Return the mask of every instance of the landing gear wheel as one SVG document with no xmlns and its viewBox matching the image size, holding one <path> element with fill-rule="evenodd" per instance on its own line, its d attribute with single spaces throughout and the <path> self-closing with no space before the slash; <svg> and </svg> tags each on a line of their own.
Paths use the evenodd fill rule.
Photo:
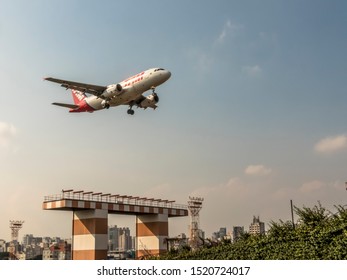
<svg viewBox="0 0 347 280">
<path fill-rule="evenodd" d="M 106 109 L 109 109 L 110 108 L 110 104 L 108 103 L 106 103 L 105 106 Z"/>
<path fill-rule="evenodd" d="M 128 114 L 133 115 L 134 115 L 134 110 L 130 109 L 128 109 L 127 112 Z"/>
<path fill-rule="evenodd" d="M 153 85 L 151 88 L 153 94 L 157 94 L 155 92 L 155 87 Z"/>
</svg>

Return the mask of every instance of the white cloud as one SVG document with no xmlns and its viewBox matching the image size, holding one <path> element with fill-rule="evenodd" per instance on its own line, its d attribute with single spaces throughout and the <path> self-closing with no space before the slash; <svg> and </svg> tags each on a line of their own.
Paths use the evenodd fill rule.
<svg viewBox="0 0 347 280">
<path fill-rule="evenodd" d="M 327 197 L 329 193 L 335 193 L 343 191 L 345 191 L 345 184 L 340 181 L 325 182 L 317 180 L 314 180 L 309 182 L 303 183 L 301 187 L 299 188 L 299 192 L 302 194 L 306 194 L 312 196 L 314 192 L 315 193 L 318 193 L 318 196 L 323 197 Z"/>
<path fill-rule="evenodd" d="M 246 73 L 248 76 L 253 77 L 257 77 L 262 73 L 262 69 L 259 65 L 255 65 L 253 66 L 245 66 L 242 68 L 242 72 Z"/>
<path fill-rule="evenodd" d="M 315 181 L 308 182 L 303 184 L 300 189 L 301 192 L 308 193 L 320 190 L 324 188 L 326 184 L 320 181 L 315 180 Z"/>
<path fill-rule="evenodd" d="M 218 37 L 216 42 L 219 44 L 221 44 L 225 41 L 226 37 L 230 35 L 231 36 L 235 35 L 238 32 L 244 28 L 244 26 L 240 24 L 234 24 L 229 20 L 227 20 L 223 27 L 223 28 L 221 32 Z"/>
<path fill-rule="evenodd" d="M 244 173 L 248 175 L 255 176 L 264 176 L 268 175 L 272 173 L 272 169 L 264 166 L 265 165 L 250 165 L 245 169 Z"/>
<path fill-rule="evenodd" d="M 17 134 L 17 130 L 14 125 L 4 122 L 0 122 L 0 148 L 7 148 L 10 144 L 13 139 L 16 135 Z"/>
<path fill-rule="evenodd" d="M 347 148 L 347 136 L 345 135 L 337 135 L 339 136 L 328 137 L 321 140 L 314 146 L 315 151 L 324 154 L 330 154 Z"/>
</svg>

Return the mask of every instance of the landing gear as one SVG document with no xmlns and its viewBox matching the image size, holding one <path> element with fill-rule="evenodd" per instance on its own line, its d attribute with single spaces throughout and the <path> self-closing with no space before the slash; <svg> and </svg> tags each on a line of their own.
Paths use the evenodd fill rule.
<svg viewBox="0 0 347 280">
<path fill-rule="evenodd" d="M 133 114 L 135 113 L 133 109 L 131 109 L 131 108 L 127 110 L 127 113 L 131 115 L 135 115 Z"/>
<path fill-rule="evenodd" d="M 103 108 L 109 109 L 110 107 L 109 101 L 107 100 L 102 100 L 101 104 Z"/>
</svg>

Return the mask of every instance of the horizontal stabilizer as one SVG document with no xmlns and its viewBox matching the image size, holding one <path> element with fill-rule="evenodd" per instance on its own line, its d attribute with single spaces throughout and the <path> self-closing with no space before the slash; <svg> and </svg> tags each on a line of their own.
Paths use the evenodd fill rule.
<svg viewBox="0 0 347 280">
<path fill-rule="evenodd" d="M 54 105 L 68 108 L 72 109 L 76 109 L 80 107 L 79 106 L 72 104 L 58 103 L 52 103 L 52 105 Z"/>
</svg>

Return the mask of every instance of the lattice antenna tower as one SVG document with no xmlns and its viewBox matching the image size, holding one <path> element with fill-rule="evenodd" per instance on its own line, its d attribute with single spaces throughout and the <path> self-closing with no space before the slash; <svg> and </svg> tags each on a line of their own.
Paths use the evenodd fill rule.
<svg viewBox="0 0 347 280">
<path fill-rule="evenodd" d="M 189 197 L 188 205 L 188 209 L 190 214 L 191 219 L 190 232 L 190 245 L 193 250 L 197 248 L 199 245 L 199 240 L 200 242 L 199 235 L 199 213 L 202 208 L 202 202 L 204 199 L 200 197 Z"/>
<path fill-rule="evenodd" d="M 25 221 L 15 220 L 17 221 L 13 220 L 10 220 L 11 237 L 11 241 L 17 241 L 18 239 L 18 233 L 20 229 L 21 229 L 24 222 Z"/>
</svg>

